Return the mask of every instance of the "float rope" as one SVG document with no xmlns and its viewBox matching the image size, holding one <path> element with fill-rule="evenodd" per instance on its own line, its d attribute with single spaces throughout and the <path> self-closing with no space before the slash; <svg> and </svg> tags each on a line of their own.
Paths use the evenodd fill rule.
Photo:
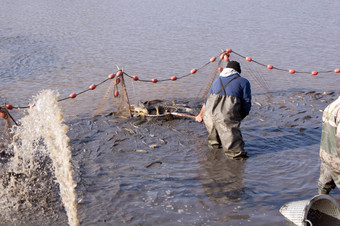
<svg viewBox="0 0 340 226">
<path fill-rule="evenodd" d="M 136 76 L 132 76 L 122 70 L 119 69 L 116 74 L 109 74 L 107 78 L 101 82 L 96 85 L 94 84 L 90 85 L 89 88 L 78 93 L 72 93 L 67 97 L 58 100 L 58 102 L 73 98 L 77 96 L 85 93 L 96 88 L 96 87 L 101 85 L 111 79 L 116 78 L 116 85 L 118 85 L 120 81 L 120 76 L 125 75 L 131 79 L 135 81 L 151 83 L 163 82 L 168 81 L 173 81 L 181 79 L 189 76 L 193 74 L 215 61 L 217 57 L 220 57 L 220 60 L 224 60 L 228 62 L 230 54 L 233 53 L 249 62 L 253 62 L 259 65 L 267 68 L 271 70 L 286 71 L 291 74 L 298 73 L 302 73 L 316 75 L 320 73 L 339 73 L 340 69 L 338 68 L 333 70 L 317 71 L 308 72 L 306 71 L 296 71 L 293 69 L 289 69 L 289 70 L 276 67 L 270 64 L 267 65 L 254 60 L 250 57 L 246 57 L 230 49 L 225 49 L 227 50 L 222 50 L 220 54 L 216 57 L 212 57 L 209 62 L 206 63 L 197 69 L 195 68 L 190 71 L 190 73 L 178 77 L 174 76 L 170 78 L 157 80 L 159 79 L 154 78 L 150 80 L 140 79 Z M 9 104 L 5 105 L 5 107 L 10 110 L 13 109 L 25 109 L 31 106 L 19 106 L 15 107 Z M 219 71 L 222 71 L 224 69 L 221 67 L 219 67 Z"/>
</svg>

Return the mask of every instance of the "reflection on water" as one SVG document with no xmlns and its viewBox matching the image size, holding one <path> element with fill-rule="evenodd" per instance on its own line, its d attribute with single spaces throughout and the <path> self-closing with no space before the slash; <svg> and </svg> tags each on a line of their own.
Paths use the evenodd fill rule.
<svg viewBox="0 0 340 226">
<path fill-rule="evenodd" d="M 221 149 L 215 149 L 209 150 L 206 154 L 206 160 L 201 162 L 201 166 L 206 172 L 206 177 L 199 182 L 202 183 L 202 188 L 207 197 L 213 202 L 217 204 L 227 204 L 230 202 L 239 202 L 242 200 L 247 199 L 246 189 L 243 183 L 244 173 L 244 168 L 245 160 L 238 161 L 227 159 Z"/>
<path fill-rule="evenodd" d="M 229 206 L 232 204 L 239 205 L 248 198 L 247 189 L 243 183 L 244 175 L 244 170 L 245 160 L 236 161 L 231 159 L 226 158 L 222 149 L 212 149 L 205 153 L 205 157 L 200 161 L 200 165 L 204 171 L 204 174 L 199 181 L 202 185 L 202 189 L 207 199 L 215 205 Z M 234 211 L 226 211 L 213 217 L 211 220 L 214 222 L 227 222 L 231 220 L 247 220 L 251 217 L 247 214 L 243 214 L 237 211 L 237 207 L 232 210 Z"/>
</svg>

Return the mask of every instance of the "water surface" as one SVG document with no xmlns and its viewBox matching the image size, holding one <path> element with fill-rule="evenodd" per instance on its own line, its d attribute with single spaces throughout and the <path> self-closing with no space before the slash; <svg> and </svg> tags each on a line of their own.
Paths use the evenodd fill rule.
<svg viewBox="0 0 340 226">
<path fill-rule="evenodd" d="M 72 100 L 60 102 L 69 130 L 67 134 L 70 140 L 78 201 L 78 212 L 81 225 L 115 224 L 148 225 L 160 224 L 165 225 L 290 225 L 279 213 L 280 206 L 290 201 L 310 198 L 316 194 L 319 171 L 319 146 L 322 110 L 338 95 L 339 74 L 326 73 L 315 76 L 308 74 L 290 74 L 285 71 L 272 71 L 231 54 L 231 58 L 241 62 L 243 76 L 251 81 L 254 100 L 250 115 L 241 125 L 250 158 L 245 161 L 232 161 L 224 158 L 220 151 L 209 151 L 206 145 L 207 133 L 203 125 L 187 119 L 164 120 L 150 121 L 140 124 L 139 119 L 121 119 L 106 115 L 117 105 L 109 99 L 96 119 L 92 117 L 103 99 L 110 82 Z M 250 56 L 259 62 L 286 69 L 293 68 L 297 71 L 329 71 L 339 67 L 340 14 L 338 1 L 220 1 L 129 1 L 62 1 L 14 1 L 3 0 L 0 12 L 0 104 L 9 103 L 15 106 L 26 106 L 40 90 L 51 89 L 60 92 L 60 98 L 67 97 L 70 93 L 83 91 L 92 83 L 97 84 L 106 79 L 109 73 L 115 73 L 118 65 L 131 75 L 138 75 L 140 79 L 164 79 L 174 75 L 179 77 L 208 62 L 211 57 L 219 54 L 221 49 L 230 48 L 245 56 Z M 156 84 L 126 81 L 131 103 L 153 99 L 172 100 L 188 99 L 191 108 L 198 109 L 194 100 L 202 94 L 202 88 L 208 84 L 207 77 L 216 67 L 217 62 L 184 79 Z M 7 218 L 6 224 L 23 223 L 48 223 L 58 225 L 67 224 L 67 217 L 56 186 L 48 178 L 47 200 L 39 196 L 40 201 L 29 199 L 36 208 L 13 211 L 12 216 L 21 216 L 16 221 Z M 22 110 L 11 110 L 12 115 L 18 120 L 27 113 Z M 333 196 L 338 197 L 339 192 L 335 191 Z"/>
</svg>

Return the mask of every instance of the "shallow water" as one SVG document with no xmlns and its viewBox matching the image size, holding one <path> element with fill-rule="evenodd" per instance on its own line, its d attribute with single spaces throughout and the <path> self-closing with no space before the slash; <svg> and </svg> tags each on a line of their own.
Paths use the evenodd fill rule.
<svg viewBox="0 0 340 226">
<path fill-rule="evenodd" d="M 206 141 L 207 133 L 203 125 L 190 119 L 176 118 L 169 120 L 162 119 L 142 120 L 138 118 L 122 119 L 110 116 L 105 116 L 68 120 L 70 144 L 77 188 L 79 218 L 81 225 L 107 224 L 111 225 L 130 224 L 128 225 L 160 224 L 171 225 L 175 224 L 190 225 L 275 225 L 289 225 L 278 210 L 284 204 L 290 201 L 308 199 L 317 194 L 317 182 L 319 171 L 319 162 L 318 153 L 321 130 L 319 109 L 322 109 L 340 93 L 322 95 L 316 100 L 314 94 L 307 92 L 276 93 L 269 101 L 265 95 L 254 95 L 253 113 L 246 118 L 242 125 L 243 134 L 249 156 L 248 160 L 238 161 L 226 159 L 221 149 L 209 150 Z M 48 205 L 57 207 L 46 218 L 57 224 L 65 224 L 67 219 L 63 210 L 58 211 L 59 201 L 55 200 Z M 25 222 L 39 222 L 39 216 L 31 215 Z M 339 191 L 333 191 L 332 195 L 339 201 Z M 57 196 L 56 191 L 51 189 L 50 195 Z M 287 115 L 282 119 L 281 114 Z"/>
<path fill-rule="evenodd" d="M 98 217 L 89 222 L 85 213 L 80 217 L 85 225 L 101 221 L 116 224 L 122 223 L 137 224 L 154 224 L 158 223 L 171 225 L 176 222 L 184 224 L 232 225 L 236 224 L 253 225 L 288 225 L 277 210 L 288 201 L 310 198 L 317 193 L 316 185 L 319 171 L 318 149 L 321 130 L 318 111 L 337 95 L 327 96 L 315 101 L 313 95 L 300 94 L 303 99 L 297 97 L 288 102 L 284 101 L 294 96 L 291 92 L 276 94 L 280 96 L 272 99 L 273 104 L 267 106 L 263 101 L 262 96 L 254 96 L 258 103 L 264 106 L 253 105 L 253 113 L 244 122 L 242 126 L 247 149 L 250 157 L 244 161 L 233 161 L 225 158 L 221 150 L 209 151 L 205 141 L 207 133 L 202 125 L 189 120 L 178 119 L 167 121 L 148 121 L 141 125 L 135 120 L 120 121 L 109 118 L 93 122 L 86 120 L 77 123 L 73 129 L 77 131 L 89 131 L 82 134 L 76 134 L 77 140 L 72 144 L 78 151 L 74 160 L 82 159 L 81 171 L 85 184 L 97 187 L 83 193 L 85 201 L 92 197 L 93 204 L 105 194 L 110 194 L 111 199 L 104 203 L 102 207 L 95 206 L 91 209 L 91 201 L 80 204 L 80 213 L 83 208 Z M 283 120 L 279 115 L 284 113 L 288 115 Z M 311 101 L 316 111 L 310 111 Z M 299 111 L 294 109 L 299 104 Z M 150 148 L 154 143 L 157 148 Z M 263 108 L 271 110 L 262 112 Z M 147 168 L 150 163 L 154 164 Z"/>
<path fill-rule="evenodd" d="M 124 119 L 106 115 L 112 111 L 112 102 L 107 102 L 99 117 L 93 118 L 93 113 L 98 107 L 108 86 L 106 82 L 102 87 L 71 100 L 60 102 L 68 128 L 78 203 L 78 212 L 81 225 L 156 225 L 290 225 L 278 211 L 285 202 L 310 198 L 316 194 L 320 163 L 318 157 L 322 111 L 338 94 L 339 75 L 332 73 L 313 76 L 306 74 L 291 74 L 275 71 L 269 72 L 263 67 L 251 67 L 241 59 L 231 55 L 241 62 L 243 71 L 241 75 L 251 80 L 254 97 L 251 113 L 241 125 L 249 157 L 246 161 L 232 161 L 224 158 L 220 150 L 210 151 L 206 144 L 207 133 L 203 125 L 188 119 L 158 120 L 143 122 L 136 118 Z M 18 106 L 26 106 L 37 92 L 43 89 L 59 90 L 61 97 L 84 90 L 92 83 L 98 83 L 117 70 L 116 65 L 123 66 L 127 73 L 146 79 L 185 75 L 193 68 L 204 64 L 222 48 L 231 48 L 243 55 L 248 55 L 261 62 L 283 68 L 293 68 L 298 71 L 331 70 L 338 68 L 340 15 L 337 11 L 340 3 L 336 1 L 283 2 L 251 1 L 217 1 L 210 3 L 199 1 L 114 1 L 102 1 L 99 5 L 89 1 L 64 2 L 60 0 L 49 2 L 34 0 L 28 5 L 23 1 L 3 1 L 0 11 L 0 101 Z M 44 182 L 35 186 L 47 185 L 44 192 L 28 200 L 32 206 L 12 211 L 11 216 L 16 216 L 16 220 L 7 219 L 6 223 L 66 225 L 68 221 L 59 193 L 58 187 L 50 176 L 41 178 Z M 197 110 L 194 102 L 202 87 L 208 69 L 193 76 L 173 83 L 126 83 L 132 103 L 154 99 L 170 100 L 172 96 L 179 100 L 187 98 L 190 106 Z M 26 114 L 24 110 L 12 110 L 12 114 L 17 120 Z M 339 190 L 332 193 L 339 201 Z M 323 91 L 334 94 L 323 95 Z M 2 164 L 2 174 L 6 170 Z M 256 78 L 265 80 L 259 83 Z M 255 77 L 249 73 L 255 71 Z"/>
</svg>

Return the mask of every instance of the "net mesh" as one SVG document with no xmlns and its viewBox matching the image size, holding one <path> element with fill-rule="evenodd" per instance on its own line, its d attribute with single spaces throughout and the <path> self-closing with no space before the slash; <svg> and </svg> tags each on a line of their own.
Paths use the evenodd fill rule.
<svg viewBox="0 0 340 226">
<path fill-rule="evenodd" d="M 294 74 L 290 74 L 288 69 L 282 69 L 272 66 L 272 70 L 268 69 L 266 65 L 243 56 L 233 51 L 229 54 L 227 50 L 222 50 L 219 55 L 210 59 L 209 61 L 201 66 L 196 68 L 194 72 L 177 71 L 181 67 L 176 67 L 172 71 L 162 68 L 158 68 L 158 74 L 155 75 L 151 69 L 146 69 L 146 74 L 136 72 L 139 78 L 134 74 L 130 74 L 131 70 L 125 70 L 118 67 L 117 75 L 107 78 L 95 86 L 101 86 L 89 96 L 87 92 L 93 89 L 90 88 L 74 94 L 65 98 L 59 99 L 58 102 L 77 97 L 79 107 L 75 105 L 75 101 L 70 101 L 64 104 L 74 111 L 82 112 L 84 108 L 80 106 L 90 106 L 94 116 L 108 112 L 124 116 L 131 116 L 131 105 L 152 100 L 161 100 L 175 102 L 178 100 L 188 99 L 196 103 L 201 103 L 205 100 L 213 82 L 218 76 L 221 70 L 226 67 L 228 61 L 239 61 L 242 71 L 241 76 L 249 80 L 251 86 L 252 94 L 260 94 L 262 99 L 269 101 L 275 91 L 279 90 L 284 91 L 309 87 L 313 89 L 319 86 L 321 78 L 323 83 L 330 81 L 330 84 L 335 84 L 334 80 L 334 76 L 314 76 L 309 72 L 296 71 Z M 338 73 L 339 69 L 318 72 L 320 73 Z M 158 81 L 154 82 L 150 74 L 154 74 Z M 18 109 L 28 107 L 16 107 L 14 108 Z M 118 72 L 122 73 L 118 77 Z M 78 99 L 79 94 L 82 97 Z"/>
<path fill-rule="evenodd" d="M 160 79 L 157 84 L 153 84 L 152 79 L 148 79 L 135 81 L 133 76 L 124 72 L 121 77 L 121 82 L 116 85 L 116 79 L 112 80 L 101 102 L 95 112 L 95 116 L 103 112 L 103 107 L 108 104 L 113 107 L 113 113 L 118 115 L 127 116 L 131 115 L 130 108 L 130 103 L 137 103 L 155 99 L 176 101 L 179 97 L 183 99 L 183 89 L 186 93 L 185 98 L 193 100 L 196 103 L 201 103 L 206 99 L 213 81 L 219 76 L 221 68 L 225 68 L 228 62 L 223 57 L 224 53 L 222 52 L 217 58 L 216 62 L 210 62 L 199 68 L 196 73 L 190 73 L 183 76 L 179 76 L 176 81 L 172 81 L 168 75 L 168 78 Z M 242 70 L 242 76 L 248 79 L 251 84 L 253 89 L 264 94 L 270 99 L 270 90 L 265 77 L 269 75 L 268 71 L 265 73 L 262 66 L 260 65 L 247 62 L 243 63 L 244 59 L 240 56 L 234 53 L 233 57 L 229 57 L 228 60 L 234 60 L 240 62 Z M 114 94 L 117 90 L 120 93 L 118 99 Z"/>
</svg>

